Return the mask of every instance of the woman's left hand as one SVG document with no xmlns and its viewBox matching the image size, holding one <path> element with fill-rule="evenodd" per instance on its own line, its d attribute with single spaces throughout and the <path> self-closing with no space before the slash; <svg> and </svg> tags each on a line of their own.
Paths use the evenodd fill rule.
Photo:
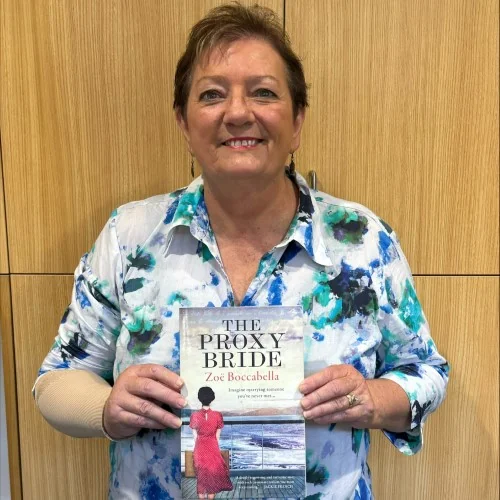
<svg viewBox="0 0 500 500">
<path fill-rule="evenodd" d="M 369 428 L 374 426 L 375 410 L 375 404 L 366 379 L 351 365 L 342 364 L 330 366 L 304 380 L 298 389 L 306 396 L 301 400 L 305 418 L 319 424 L 346 423 L 355 428 Z"/>
</svg>

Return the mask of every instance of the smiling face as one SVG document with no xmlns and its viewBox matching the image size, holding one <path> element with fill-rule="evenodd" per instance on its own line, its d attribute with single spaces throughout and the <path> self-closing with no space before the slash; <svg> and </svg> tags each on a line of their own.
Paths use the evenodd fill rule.
<svg viewBox="0 0 500 500">
<path fill-rule="evenodd" d="M 176 117 L 191 150 L 199 162 L 206 179 L 238 178 L 259 176 L 268 178 L 282 174 L 289 154 L 299 147 L 304 111 L 300 110 L 295 118 L 283 60 L 268 42 L 256 39 L 244 39 L 232 43 L 222 50 L 215 49 L 196 66 L 193 75 L 185 116 L 177 109 Z"/>
</svg>

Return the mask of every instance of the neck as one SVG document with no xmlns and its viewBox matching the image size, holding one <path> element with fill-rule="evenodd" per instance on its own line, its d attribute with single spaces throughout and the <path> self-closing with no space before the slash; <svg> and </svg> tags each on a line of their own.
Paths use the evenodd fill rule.
<svg viewBox="0 0 500 500">
<path fill-rule="evenodd" d="M 256 182 L 248 180 L 221 182 L 204 178 L 204 195 L 211 226 L 216 236 L 231 237 L 240 237 L 256 235 L 261 235 L 267 231 L 280 232 L 285 234 L 296 212 L 298 200 L 298 194 L 296 186 L 285 174 L 281 174 L 273 179 L 260 179 Z"/>
</svg>

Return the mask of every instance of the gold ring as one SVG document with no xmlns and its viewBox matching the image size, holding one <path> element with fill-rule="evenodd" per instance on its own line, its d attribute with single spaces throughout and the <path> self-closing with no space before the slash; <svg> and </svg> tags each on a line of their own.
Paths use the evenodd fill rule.
<svg viewBox="0 0 500 500">
<path fill-rule="evenodd" d="M 358 404 L 359 404 L 360 401 L 358 397 L 351 393 L 346 395 L 347 399 L 348 399 L 349 407 L 350 408 Z"/>
</svg>

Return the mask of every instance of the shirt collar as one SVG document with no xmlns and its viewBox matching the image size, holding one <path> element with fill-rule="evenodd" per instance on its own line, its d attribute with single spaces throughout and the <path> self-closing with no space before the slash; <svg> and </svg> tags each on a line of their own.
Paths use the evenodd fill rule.
<svg viewBox="0 0 500 500">
<path fill-rule="evenodd" d="M 165 218 L 164 223 L 168 225 L 166 231 L 169 232 L 178 226 L 184 226 L 189 227 L 192 234 L 196 239 L 202 241 L 207 237 L 212 240 L 214 239 L 213 235 L 210 229 L 208 214 L 204 200 L 204 189 L 202 176 L 193 180 L 187 187 L 169 194 L 176 198 L 169 207 Z"/>
<path fill-rule="evenodd" d="M 297 173 L 290 178 L 297 186 L 299 193 L 299 202 L 296 214 L 284 239 L 277 247 L 284 247 L 293 240 L 302 246 L 314 262 L 320 265 L 331 266 L 333 262 L 328 254 L 322 229 L 321 215 L 316 201 L 304 178 Z M 204 191 L 202 177 L 200 176 L 180 192 L 172 193 L 173 196 L 179 195 L 168 210 L 165 222 L 170 224 L 168 231 L 179 225 L 188 226 L 192 235 L 198 240 L 213 244 L 216 240 L 210 227 L 208 215 L 203 195 Z"/>
<path fill-rule="evenodd" d="M 301 245 L 315 263 L 326 266 L 332 266 L 333 262 L 328 253 L 322 229 L 322 224 L 320 211 L 317 202 L 305 180 L 300 174 L 297 173 L 290 178 L 295 182 L 299 191 L 299 202 L 296 214 L 285 237 L 278 247 L 287 245 L 290 241 L 294 240 Z"/>
</svg>

